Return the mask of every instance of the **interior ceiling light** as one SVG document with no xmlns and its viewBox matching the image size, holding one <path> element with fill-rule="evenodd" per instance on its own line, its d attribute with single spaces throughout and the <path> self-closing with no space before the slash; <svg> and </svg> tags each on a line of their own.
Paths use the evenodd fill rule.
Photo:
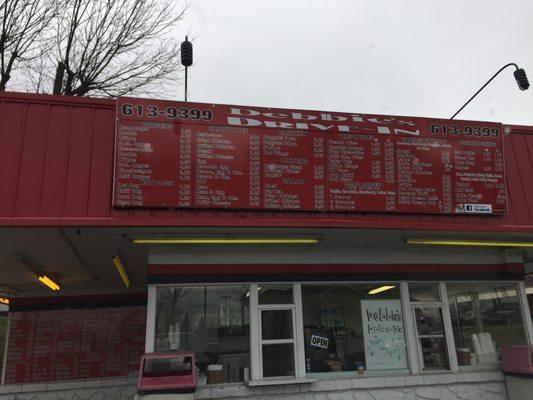
<svg viewBox="0 0 533 400">
<path fill-rule="evenodd" d="M 38 277 L 39 281 L 54 291 L 58 291 L 60 290 L 60 286 L 55 282 L 51 279 L 46 276 L 47 275 L 43 275 Z"/>
<path fill-rule="evenodd" d="M 0 297 L 0 303 L 3 304 L 8 305 L 10 304 L 10 300 L 9 299 L 4 297 Z"/>
<path fill-rule="evenodd" d="M 396 287 L 397 286 L 391 285 L 385 285 L 371 290 L 367 293 L 371 295 L 377 294 L 391 289 L 392 289 Z"/>
<path fill-rule="evenodd" d="M 240 244 L 316 244 L 320 242 L 320 239 L 316 238 L 133 238 L 132 241 L 135 244 L 148 244 L 171 245 L 217 245 Z"/>
<path fill-rule="evenodd" d="M 115 267 L 117 271 L 125 286 L 128 288 L 131 286 L 131 283 L 128 275 L 123 264 L 121 259 L 118 254 L 117 255 L 116 253 L 112 255 L 112 260 Z"/>
<path fill-rule="evenodd" d="M 61 289 L 59 284 L 54 281 L 47 276 L 44 270 L 35 264 L 29 257 L 22 253 L 16 253 L 12 254 L 12 258 L 28 268 L 28 269 L 32 271 L 41 283 L 45 285 L 54 291 L 57 291 Z"/>
<path fill-rule="evenodd" d="M 491 241 L 469 240 L 460 240 L 438 239 L 407 239 L 406 243 L 410 244 L 423 245 L 431 245 L 454 246 L 460 246 L 483 247 L 533 247 L 533 242 L 509 241 Z"/>
</svg>

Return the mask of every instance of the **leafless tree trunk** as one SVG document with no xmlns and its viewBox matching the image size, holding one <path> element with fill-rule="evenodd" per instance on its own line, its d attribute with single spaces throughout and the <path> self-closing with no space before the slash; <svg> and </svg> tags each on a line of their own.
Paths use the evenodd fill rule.
<svg viewBox="0 0 533 400">
<path fill-rule="evenodd" d="M 0 35 L 0 91 L 4 91 L 14 71 L 20 63 L 41 56 L 46 47 L 46 43 L 45 32 L 54 18 L 56 14 L 59 4 L 58 0 L 0 0 L 0 16 L 1 20 Z"/>
<path fill-rule="evenodd" d="M 142 88 L 144 93 L 165 84 L 180 69 L 179 56 L 179 41 L 171 35 L 171 31 L 184 16 L 184 9 L 177 9 L 174 0 L 69 0 L 59 15 L 57 30 L 50 56 L 54 71 L 47 74 L 53 77 L 53 94 L 80 96 L 89 94 L 115 96 L 134 93 Z"/>
</svg>

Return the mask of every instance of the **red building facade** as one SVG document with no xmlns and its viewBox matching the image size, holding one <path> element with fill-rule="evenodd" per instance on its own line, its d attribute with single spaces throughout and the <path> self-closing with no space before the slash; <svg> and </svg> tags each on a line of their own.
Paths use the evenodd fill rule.
<svg viewBox="0 0 533 400">
<path fill-rule="evenodd" d="M 117 100 L 67 98 L 43 95 L 5 93 L 0 98 L 0 234 L 4 243 L 0 257 L 0 296 L 10 300 L 9 322 L 2 383 L 6 385 L 135 375 L 141 352 L 187 350 L 197 351 L 199 374 L 208 380 L 206 365 L 222 365 L 227 385 L 247 381 L 250 386 L 260 386 L 276 378 L 310 386 L 321 381 L 379 375 L 380 367 L 364 347 L 371 343 L 364 332 L 371 322 L 360 319 L 381 301 L 399 310 L 402 330 L 401 363 L 389 365 L 397 376 L 409 376 L 446 371 L 454 373 L 498 371 L 497 356 L 484 356 L 474 342 L 489 333 L 497 351 L 505 343 L 495 325 L 506 323 L 513 328 L 509 342 L 531 343 L 533 335 L 525 281 L 530 254 L 527 245 L 533 238 L 533 127 L 502 125 L 505 160 L 506 209 L 491 215 L 471 215 L 452 213 L 351 211 L 307 208 L 303 210 L 233 207 L 197 206 L 188 203 L 187 207 L 154 203 L 140 207 L 117 204 L 116 182 L 118 161 L 116 135 L 117 119 L 128 122 L 119 105 L 129 104 L 127 99 Z M 305 244 L 206 245 L 162 245 L 162 239 L 316 239 L 316 246 Z M 410 247 L 409 239 L 500 242 L 496 247 Z M 429 318 L 434 309 L 443 331 L 424 336 L 422 322 Z M 239 115 L 241 128 L 262 120 L 247 108 Z M 37 280 L 44 274 L 61 285 L 61 291 L 51 291 Z M 113 260 L 119 254 L 129 283 L 118 273 Z M 443 351 L 441 360 L 426 358 L 425 349 Z M 372 290 L 388 286 L 392 288 L 373 299 Z M 268 329 L 286 323 L 291 333 Z M 279 110 L 261 110 L 273 120 Z M 278 361 L 287 351 L 293 355 L 288 362 Z M 153 244 L 137 245 L 137 239 L 154 240 Z M 225 126 L 216 116 L 212 126 Z M 315 298 L 323 298 L 326 303 L 314 303 Z M 276 129 L 290 129 L 278 123 Z M 321 341 L 326 348 L 312 345 Z"/>
</svg>

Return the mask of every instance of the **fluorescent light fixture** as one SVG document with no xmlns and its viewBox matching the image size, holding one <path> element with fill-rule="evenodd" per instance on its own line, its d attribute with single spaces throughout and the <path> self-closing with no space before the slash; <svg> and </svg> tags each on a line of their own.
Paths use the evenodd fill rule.
<svg viewBox="0 0 533 400">
<path fill-rule="evenodd" d="M 112 254 L 112 260 L 115 267 L 118 273 L 124 284 L 127 288 L 129 288 L 131 284 L 129 277 L 125 269 L 121 259 L 118 254 L 114 254 L 113 256 Z"/>
<path fill-rule="evenodd" d="M 320 240 L 317 238 L 133 238 L 132 241 L 135 244 L 175 245 L 218 245 L 241 244 L 317 244 Z"/>
<path fill-rule="evenodd" d="M 453 246 L 460 246 L 483 247 L 533 247 L 533 242 L 509 241 L 491 241 L 469 240 L 459 240 L 437 239 L 407 239 L 406 243 L 410 244 L 423 245 L 430 245 Z"/>
<path fill-rule="evenodd" d="M 391 289 L 392 289 L 396 287 L 397 286 L 391 285 L 385 285 L 371 290 L 367 293 L 371 295 L 377 294 Z"/>
<path fill-rule="evenodd" d="M 3 304 L 8 305 L 10 304 L 10 300 L 8 298 L 0 297 L 0 303 Z"/>
<path fill-rule="evenodd" d="M 40 282 L 54 291 L 57 291 L 61 289 L 58 283 L 55 282 L 47 276 L 44 270 L 36 265 L 29 257 L 22 253 L 16 253 L 12 254 L 12 258 L 17 261 L 24 265 L 33 272 Z"/>
<path fill-rule="evenodd" d="M 58 291 L 60 290 L 60 286 L 55 282 L 51 279 L 49 278 L 45 275 L 38 277 L 39 281 L 54 291 Z"/>
</svg>

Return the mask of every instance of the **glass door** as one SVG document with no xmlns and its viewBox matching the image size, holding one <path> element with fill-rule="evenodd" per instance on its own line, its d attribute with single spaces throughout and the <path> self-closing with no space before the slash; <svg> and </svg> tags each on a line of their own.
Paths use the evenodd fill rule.
<svg viewBox="0 0 533 400">
<path fill-rule="evenodd" d="M 261 337 L 260 344 L 263 378 L 286 377 L 295 377 L 295 343 L 294 308 L 271 307 L 260 310 L 260 327 Z"/>
<path fill-rule="evenodd" d="M 420 365 L 423 372 L 435 370 L 450 370 L 450 365 L 443 317 L 442 306 L 413 306 L 419 354 Z"/>
</svg>

